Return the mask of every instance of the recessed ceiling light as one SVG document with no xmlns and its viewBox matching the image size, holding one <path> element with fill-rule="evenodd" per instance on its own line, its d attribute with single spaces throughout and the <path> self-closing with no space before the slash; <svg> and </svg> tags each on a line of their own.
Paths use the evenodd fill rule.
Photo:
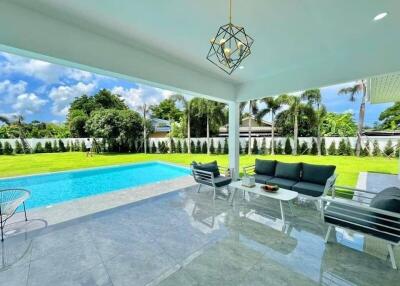
<svg viewBox="0 0 400 286">
<path fill-rule="evenodd" d="M 387 12 L 382 12 L 384 13 L 380 13 L 375 16 L 373 20 L 376 21 L 378 21 L 386 17 L 388 14 Z"/>
<path fill-rule="evenodd" d="M 239 69 L 244 69 L 244 66 L 239 66 Z"/>
</svg>

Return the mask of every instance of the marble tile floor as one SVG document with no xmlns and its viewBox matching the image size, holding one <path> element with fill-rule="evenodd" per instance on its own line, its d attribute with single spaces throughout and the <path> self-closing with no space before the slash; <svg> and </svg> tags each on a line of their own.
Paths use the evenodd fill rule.
<svg viewBox="0 0 400 286">
<path fill-rule="evenodd" d="M 386 247 L 376 240 L 338 230 L 332 233 L 328 244 L 323 243 L 326 230 L 313 204 L 299 202 L 294 205 L 292 216 L 286 205 L 287 218 L 285 227 L 279 218 L 280 210 L 275 201 L 251 196 L 250 201 L 244 200 L 238 194 L 232 207 L 225 199 L 212 200 L 211 190 L 204 189 L 198 194 L 195 186 L 59 223 L 50 225 L 44 220 L 34 218 L 26 223 L 22 221 L 8 225 L 6 231 L 11 232 L 1 246 L 0 269 L 0 285 L 59 285 L 116 285 L 263 285 L 397 285 L 400 280 L 400 271 L 393 270 L 387 257 Z M 399 261 L 400 254 L 397 248 L 396 256 Z"/>
</svg>

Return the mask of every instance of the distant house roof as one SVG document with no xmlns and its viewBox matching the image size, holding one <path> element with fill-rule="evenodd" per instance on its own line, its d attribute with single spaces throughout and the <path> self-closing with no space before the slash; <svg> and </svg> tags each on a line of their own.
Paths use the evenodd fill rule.
<svg viewBox="0 0 400 286">
<path fill-rule="evenodd" d="M 170 132 L 171 128 L 169 121 L 167 120 L 162 119 L 158 118 L 153 118 L 151 119 L 152 125 L 153 127 L 155 132 L 166 132 L 166 133 Z"/>
<path fill-rule="evenodd" d="M 365 130 L 363 133 L 363 135 L 368 136 L 400 136 L 400 130 Z"/>
<path fill-rule="evenodd" d="M 251 130 L 253 134 L 254 132 L 254 136 L 268 136 L 271 134 L 272 128 L 272 123 L 269 122 L 265 120 L 261 120 L 261 122 L 257 122 L 257 121 L 254 116 L 246 116 L 248 117 L 243 118 L 240 125 L 239 130 L 241 134 L 242 135 L 246 133 L 247 134 L 249 130 L 248 124 L 249 119 L 251 119 Z M 229 125 L 227 124 L 219 128 L 219 135 L 222 136 L 227 136 L 229 127 Z"/>
</svg>

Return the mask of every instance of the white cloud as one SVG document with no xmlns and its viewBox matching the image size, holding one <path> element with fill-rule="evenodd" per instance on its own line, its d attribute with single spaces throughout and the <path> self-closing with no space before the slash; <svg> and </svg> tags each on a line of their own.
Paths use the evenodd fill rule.
<svg viewBox="0 0 400 286">
<path fill-rule="evenodd" d="M 47 100 L 39 98 L 36 94 L 32 93 L 25 93 L 17 96 L 14 104 L 12 104 L 12 108 L 21 114 L 31 114 L 39 112 L 42 106 L 43 107 L 47 102 Z"/>
<path fill-rule="evenodd" d="M 132 108 L 136 108 L 144 103 L 151 105 L 152 104 L 156 104 L 165 99 L 171 96 L 173 92 L 165 90 L 140 84 L 135 88 L 125 88 L 121 86 L 117 86 L 112 89 L 112 93 L 120 95 L 125 101 L 128 106 Z"/>
<path fill-rule="evenodd" d="M 7 80 L 0 82 L 0 103 L 5 104 L 9 104 L 14 102 L 16 96 L 21 95 L 19 94 L 25 93 L 27 85 L 28 84 L 24 81 L 19 81 L 16 83 L 11 82 L 10 80 Z"/>
<path fill-rule="evenodd" d="M 77 83 L 77 84 L 69 86 L 64 86 L 66 85 L 55 87 L 50 90 L 49 97 L 52 101 L 52 114 L 59 116 L 65 116 L 68 112 L 69 107 L 74 98 L 78 97 L 84 94 L 90 95 L 96 86 L 95 82 L 86 84 L 81 82 Z"/>
</svg>

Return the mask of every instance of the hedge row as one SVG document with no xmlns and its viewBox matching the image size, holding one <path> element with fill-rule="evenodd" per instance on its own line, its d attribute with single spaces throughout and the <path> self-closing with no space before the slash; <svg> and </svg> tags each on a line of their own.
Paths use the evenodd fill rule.
<svg viewBox="0 0 400 286">
<path fill-rule="evenodd" d="M 79 141 L 73 142 L 68 142 L 66 146 L 62 140 L 54 141 L 52 142 L 48 141 L 43 144 L 39 141 L 33 148 L 29 148 L 29 146 L 25 146 L 19 141 L 15 141 L 15 146 L 14 149 L 8 141 L 4 143 L 0 142 L 0 155 L 24 154 L 33 153 L 51 153 L 62 152 L 85 151 L 86 147 L 84 142 L 79 143 Z"/>
</svg>

